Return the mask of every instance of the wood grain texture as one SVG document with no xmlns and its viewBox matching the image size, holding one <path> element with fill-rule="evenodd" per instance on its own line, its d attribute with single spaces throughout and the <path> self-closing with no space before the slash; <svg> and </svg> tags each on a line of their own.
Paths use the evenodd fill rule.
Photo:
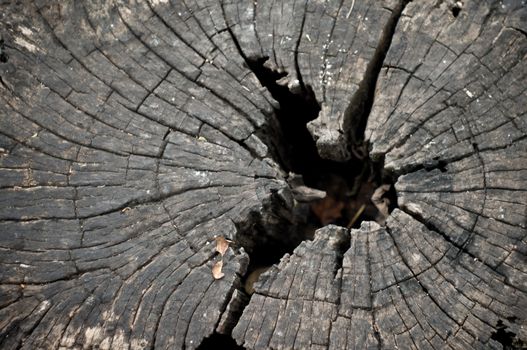
<svg viewBox="0 0 527 350">
<path fill-rule="evenodd" d="M 527 7 L 523 1 L 432 0 L 252 1 L 242 0 L 115 1 L 0 3 L 0 34 L 4 40 L 0 65 L 0 349 L 194 349 L 215 333 L 229 334 L 245 349 L 362 349 L 366 348 L 509 349 L 527 344 L 527 103 Z M 258 79 L 250 63 L 266 57 L 265 68 L 285 74 L 277 83 L 300 95 L 312 90 L 322 111 L 307 125 L 321 156 L 340 161 L 350 158 L 353 145 L 363 137 L 369 141 L 371 158 L 384 159 L 385 169 L 395 177 L 399 208 L 391 213 L 384 227 L 368 221 L 354 231 L 331 225 L 318 230 L 313 241 L 305 241 L 264 274 L 254 286 L 256 292 L 248 297 L 242 287 L 251 255 L 264 241 L 294 240 L 289 223 L 294 221 L 295 202 L 284 170 L 274 156 L 280 135 L 273 134 L 280 106 Z M 223 257 L 215 252 L 217 235 L 233 241 Z M 215 280 L 210 270 L 222 258 L 224 278 Z"/>
</svg>

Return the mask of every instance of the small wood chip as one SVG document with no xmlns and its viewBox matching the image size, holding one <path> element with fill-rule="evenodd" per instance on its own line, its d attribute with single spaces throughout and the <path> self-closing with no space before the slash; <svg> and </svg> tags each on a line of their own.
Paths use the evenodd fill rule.
<svg viewBox="0 0 527 350">
<path fill-rule="evenodd" d="M 226 252 L 229 246 L 229 241 L 227 241 L 224 237 L 220 236 L 219 236 L 215 238 L 216 242 L 216 250 L 219 254 L 220 253 L 223 257 Z"/>
<path fill-rule="evenodd" d="M 220 279 L 224 277 L 224 273 L 222 271 L 223 264 L 223 260 L 221 260 L 214 264 L 214 265 L 212 268 L 212 274 L 215 280 L 216 279 Z"/>
<path fill-rule="evenodd" d="M 375 191 L 371 198 L 372 203 L 376 206 L 379 211 L 379 218 L 376 220 L 379 224 L 383 225 L 386 219 L 389 215 L 389 207 L 390 201 L 386 198 L 381 198 L 385 193 L 389 191 L 391 185 L 385 184 L 375 190 Z"/>
</svg>

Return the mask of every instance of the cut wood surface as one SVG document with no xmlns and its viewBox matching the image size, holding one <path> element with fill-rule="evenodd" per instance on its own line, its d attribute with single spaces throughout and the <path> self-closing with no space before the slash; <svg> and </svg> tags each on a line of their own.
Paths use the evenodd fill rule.
<svg viewBox="0 0 527 350">
<path fill-rule="evenodd" d="M 246 349 L 519 349 L 527 347 L 527 7 L 526 1 L 434 0 L 282 0 L 163 0 L 117 1 L 25 1 L 0 3 L 0 301 L 0 349 L 195 349 L 221 334 Z M 248 293 L 244 285 L 256 255 L 273 255 L 269 247 L 295 247 L 302 238 L 297 231 L 300 208 L 295 195 L 320 198 L 322 192 L 292 185 L 283 158 L 289 138 L 280 128 L 286 96 L 320 106 L 306 127 L 321 157 L 342 162 L 355 158 L 362 141 L 368 141 L 370 159 L 384 163 L 384 172 L 393 178 L 398 204 L 382 226 L 369 220 L 356 229 L 326 225 L 264 272 Z"/>
</svg>

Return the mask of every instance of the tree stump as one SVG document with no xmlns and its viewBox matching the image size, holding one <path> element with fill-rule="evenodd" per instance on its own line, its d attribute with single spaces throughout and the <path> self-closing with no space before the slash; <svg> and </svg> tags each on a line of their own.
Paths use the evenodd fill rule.
<svg viewBox="0 0 527 350">
<path fill-rule="evenodd" d="M 282 349 L 428 349 L 519 349 L 527 347 L 527 103 L 527 8 L 525 1 L 429 0 L 256 1 L 170 0 L 117 1 L 0 3 L 0 290 L 0 348 L 5 349 L 184 349 L 209 348 Z"/>
</svg>

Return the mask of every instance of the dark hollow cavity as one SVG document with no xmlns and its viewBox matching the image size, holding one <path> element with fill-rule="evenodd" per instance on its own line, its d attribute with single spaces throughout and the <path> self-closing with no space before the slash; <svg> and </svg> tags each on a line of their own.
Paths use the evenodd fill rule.
<svg viewBox="0 0 527 350">
<path fill-rule="evenodd" d="M 275 110 L 274 124 L 258 132 L 258 136 L 265 141 L 275 159 L 286 172 L 301 175 L 306 186 L 327 192 L 324 198 L 306 202 L 293 201 L 293 205 L 283 198 L 283 194 L 275 193 L 270 203 L 264 204 L 263 214 L 255 214 L 242 225 L 238 226 L 238 241 L 250 254 L 251 261 L 247 276 L 262 266 L 269 266 L 277 262 L 284 254 L 292 252 L 303 240 L 312 239 L 316 229 L 329 224 L 334 224 L 349 228 L 359 228 L 362 221 L 376 221 L 382 224 L 385 218 L 371 200 L 375 191 L 384 184 L 390 186 L 380 197 L 387 202 L 386 208 L 390 213 L 397 205 L 396 196 L 391 176 L 383 171 L 383 159 L 375 162 L 368 157 L 368 145 L 363 142 L 353 147 L 351 160 L 344 162 L 339 162 L 321 158 L 318 153 L 316 143 L 305 125 L 319 115 L 320 107 L 310 86 L 301 85 L 294 92 L 276 82 L 287 75 L 264 67 L 267 58 L 245 60 L 250 68 L 279 104 L 279 108 Z M 364 121 L 355 125 L 363 131 Z"/>
<path fill-rule="evenodd" d="M 316 143 L 307 128 L 307 123 L 315 119 L 321 110 L 311 86 L 304 84 L 297 64 L 298 84 L 288 87 L 287 72 L 274 70 L 265 65 L 268 57 L 247 57 L 232 30 L 227 28 L 236 47 L 246 64 L 279 104 L 266 127 L 257 131 L 257 135 L 266 143 L 272 156 L 287 173 L 301 175 L 304 185 L 325 192 L 325 196 L 307 201 L 290 199 L 286 193 L 274 193 L 262 209 L 238 225 L 237 243 L 247 251 L 250 257 L 250 264 L 244 278 L 246 292 L 252 280 L 257 280 L 262 268 L 276 263 L 287 253 L 291 253 L 303 240 L 312 239 L 316 229 L 329 224 L 334 224 L 350 228 L 358 228 L 363 221 L 376 221 L 383 224 L 386 217 L 397 205 L 394 176 L 384 172 L 384 159 L 372 161 L 369 157 L 368 146 L 364 141 L 364 132 L 373 103 L 375 86 L 399 19 L 409 0 L 402 0 L 394 10 L 385 26 L 382 37 L 366 70 L 365 76 L 346 111 L 344 130 L 349 141 L 347 146 L 352 156 L 348 161 L 339 162 L 321 158 L 318 153 Z M 293 196 L 295 189 L 289 178 Z"/>
<path fill-rule="evenodd" d="M 0 61 L 1 63 L 5 63 L 7 62 L 9 57 L 5 51 L 5 47 L 4 40 L 2 39 L 0 39 Z"/>
<path fill-rule="evenodd" d="M 204 339 L 197 349 L 199 350 L 220 349 L 245 350 L 245 348 L 241 346 L 237 345 L 237 344 L 231 336 L 218 333 L 215 333 L 209 337 Z"/>
<path fill-rule="evenodd" d="M 375 221 L 378 217 L 379 212 L 371 200 L 374 191 L 384 184 L 390 184 L 390 190 L 383 196 L 390 200 L 390 212 L 396 205 L 396 199 L 391 176 L 383 172 L 383 159 L 376 162 L 369 159 L 368 152 L 368 145 L 363 142 L 359 145 L 353 147 L 351 160 L 344 162 L 340 162 L 321 158 L 318 153 L 315 142 L 308 130 L 306 124 L 317 117 L 320 109 L 313 92 L 309 86 L 302 86 L 300 91 L 296 93 L 290 91 L 287 87 L 278 85 L 275 81 L 287 75 L 266 68 L 264 64 L 267 58 L 254 60 L 248 60 L 251 69 L 279 103 L 281 107 L 275 111 L 278 130 L 273 130 L 271 135 L 262 135 L 274 151 L 275 158 L 286 171 L 301 175 L 306 186 L 324 191 L 328 194 L 324 199 L 310 203 L 310 216 L 307 221 L 316 228 L 329 224 L 335 224 L 346 227 L 355 228 L 359 227 L 362 221 Z M 356 125 L 363 132 L 365 123 L 361 122 Z M 356 219 L 352 220 L 363 205 L 363 209 Z"/>
<path fill-rule="evenodd" d="M 461 10 L 462 9 L 458 6 L 453 6 L 451 12 L 452 10 L 452 14 L 454 17 L 458 17 L 459 14 Z"/>
</svg>

